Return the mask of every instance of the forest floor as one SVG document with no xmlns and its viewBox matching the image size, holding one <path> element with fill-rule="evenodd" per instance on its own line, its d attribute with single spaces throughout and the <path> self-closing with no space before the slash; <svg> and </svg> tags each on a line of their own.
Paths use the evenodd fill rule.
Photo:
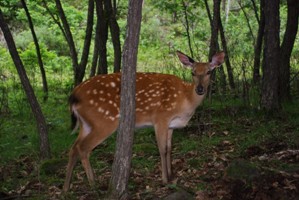
<svg viewBox="0 0 299 200">
<path fill-rule="evenodd" d="M 186 128 L 178 131 L 174 134 L 172 163 L 174 178 L 170 184 L 162 186 L 159 153 L 155 146 L 155 140 L 153 130 L 136 133 L 130 181 L 129 188 L 131 199 L 187 199 L 208 200 L 212 199 L 273 200 L 299 200 L 299 130 L 296 125 L 297 121 L 290 115 L 281 119 L 269 120 L 260 116 L 241 114 L 233 108 L 226 109 L 221 111 L 209 110 L 213 119 L 208 119 L 209 123 L 202 123 L 198 126 L 191 126 L 198 123 L 194 122 Z M 82 165 L 78 164 L 74 172 L 70 191 L 66 194 L 61 193 L 65 174 L 65 168 L 67 161 L 67 149 L 57 157 L 41 163 L 32 155 L 23 155 L 0 166 L 0 199 L 78 199 L 82 200 L 105 199 L 111 175 L 111 167 L 114 155 L 115 136 L 97 147 L 93 153 L 91 161 L 97 178 L 97 184 L 95 189 L 90 189 Z M 231 115 L 231 117 L 221 120 L 223 115 Z"/>
</svg>

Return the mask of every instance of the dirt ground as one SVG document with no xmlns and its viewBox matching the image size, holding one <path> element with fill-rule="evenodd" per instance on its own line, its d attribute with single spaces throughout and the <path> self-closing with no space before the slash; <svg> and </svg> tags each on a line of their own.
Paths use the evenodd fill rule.
<svg viewBox="0 0 299 200">
<path fill-rule="evenodd" d="M 212 152 L 208 155 L 210 159 L 202 164 L 200 168 L 190 165 L 190 161 L 194 158 L 202 156 L 198 151 L 190 151 L 185 154 L 181 154 L 174 149 L 172 165 L 175 177 L 171 183 L 165 186 L 161 184 L 160 169 L 160 163 L 158 158 L 151 158 L 156 160 L 155 168 L 151 171 L 138 170 L 132 169 L 132 172 L 129 186 L 131 199 L 188 199 L 207 200 L 214 199 L 233 200 L 237 199 L 250 200 L 299 200 L 299 150 L 291 150 L 283 142 L 275 141 L 268 142 L 259 146 L 252 146 L 247 149 L 245 156 L 238 158 L 232 158 L 230 154 L 233 150 L 235 145 L 229 141 L 223 141 L 222 143 L 214 147 Z M 66 161 L 58 162 L 49 169 L 44 169 L 48 178 L 40 177 L 37 166 L 36 161 L 26 156 L 16 160 L 5 166 L 0 166 L 0 182 L 13 182 L 16 180 L 12 190 L 4 192 L 3 184 L 0 195 L 0 199 L 78 199 L 82 200 L 99 199 L 105 199 L 105 194 L 107 190 L 112 170 L 108 167 L 96 170 L 97 180 L 96 190 L 92 190 L 87 183 L 85 174 L 81 167 L 77 167 L 75 172 L 70 191 L 68 194 L 62 194 L 62 188 Z M 113 155 L 105 155 L 97 158 L 112 164 Z M 283 170 L 275 164 L 278 162 L 286 164 Z M 56 178 L 51 181 L 51 173 L 54 173 Z M 144 156 L 136 154 L 135 157 Z"/>
</svg>

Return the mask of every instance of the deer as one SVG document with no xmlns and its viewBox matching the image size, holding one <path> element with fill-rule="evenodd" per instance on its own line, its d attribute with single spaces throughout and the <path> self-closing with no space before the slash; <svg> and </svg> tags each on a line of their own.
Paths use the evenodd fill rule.
<svg viewBox="0 0 299 200">
<path fill-rule="evenodd" d="M 207 92 L 211 77 L 211 72 L 216 68 L 222 65 L 226 53 L 222 52 L 215 53 L 210 62 L 204 63 L 194 61 L 194 59 L 179 51 L 176 53 L 181 63 L 185 66 L 191 68 L 191 72 L 193 83 L 186 82 L 174 75 L 157 73 L 136 73 L 136 94 L 135 99 L 136 103 L 135 112 L 136 118 L 135 127 L 139 128 L 151 126 L 154 127 L 157 144 L 160 153 L 162 177 L 162 183 L 166 184 L 173 179 L 171 161 L 172 136 L 174 129 L 185 127 L 193 115 L 196 109 L 203 101 Z M 79 133 L 77 138 L 71 148 L 69 154 L 69 159 L 66 170 L 66 176 L 63 191 L 67 192 L 69 189 L 73 170 L 79 158 L 80 158 L 90 186 L 94 186 L 95 182 L 94 173 L 89 161 L 92 150 L 100 144 L 114 132 L 118 129 L 120 114 L 120 109 L 121 73 L 112 73 L 114 74 L 98 75 L 93 77 L 76 86 L 70 96 L 69 103 L 71 114 L 73 131 L 79 129 Z"/>
</svg>

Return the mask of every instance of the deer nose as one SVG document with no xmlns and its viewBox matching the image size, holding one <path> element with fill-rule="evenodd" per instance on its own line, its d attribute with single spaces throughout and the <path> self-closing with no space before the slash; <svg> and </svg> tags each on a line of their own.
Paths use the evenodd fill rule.
<svg viewBox="0 0 299 200">
<path fill-rule="evenodd" d="M 195 90 L 198 95 L 203 95 L 205 91 L 203 86 L 199 85 L 195 88 L 197 89 Z"/>
</svg>

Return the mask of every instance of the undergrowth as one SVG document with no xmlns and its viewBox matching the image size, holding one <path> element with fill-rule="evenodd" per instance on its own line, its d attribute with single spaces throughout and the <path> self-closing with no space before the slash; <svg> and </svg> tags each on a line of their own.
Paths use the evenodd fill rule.
<svg viewBox="0 0 299 200">
<path fill-rule="evenodd" d="M 213 96 L 212 102 L 207 99 L 197 111 L 187 127 L 174 131 L 172 152 L 174 171 L 175 176 L 181 180 L 181 184 L 188 181 L 179 174 L 189 173 L 181 170 L 188 169 L 195 173 L 199 170 L 205 170 L 207 164 L 219 159 L 227 163 L 235 159 L 247 159 L 253 154 L 259 156 L 267 155 L 280 150 L 299 148 L 299 117 L 298 112 L 299 108 L 296 102 L 284 104 L 282 113 L 273 118 L 269 118 L 257 107 L 245 105 L 238 99 L 223 100 Z M 0 191 L 6 193 L 16 193 L 23 187 L 29 187 L 33 180 L 41 182 L 48 187 L 62 188 L 66 164 L 68 159 L 68 152 L 77 135 L 71 135 L 69 110 L 67 102 L 67 90 L 50 92 L 50 99 L 46 102 L 40 101 L 47 122 L 52 156 L 51 160 L 40 161 L 38 157 L 38 136 L 35 122 L 23 93 L 14 93 L 15 101 L 10 101 L 8 110 L 0 114 L 0 162 L 2 167 L 1 176 Z M 153 182 L 160 183 L 160 158 L 153 128 L 136 130 L 133 149 L 132 172 L 129 189 L 134 193 L 140 190 L 141 184 L 145 187 L 144 192 L 148 194 L 153 193 L 151 189 Z M 110 172 L 114 157 L 116 134 L 113 135 L 97 147 L 91 155 L 91 163 L 99 180 L 99 189 L 106 191 L 109 183 Z M 298 165 L 274 160 L 265 164 L 261 161 L 253 161 L 259 166 L 273 167 L 279 170 L 285 169 L 290 171 L 298 168 Z M 75 169 L 76 175 L 73 179 L 74 185 L 80 186 L 84 182 L 84 189 L 89 187 L 82 167 L 79 163 Z M 190 190 L 195 193 L 197 189 L 204 188 L 209 189 L 206 180 L 206 175 L 197 178 L 199 180 Z M 34 194 L 39 199 L 48 198 L 42 187 L 42 194 Z M 155 173 L 155 178 L 147 179 L 140 183 L 144 176 L 153 176 Z M 42 100 L 42 92 L 37 94 Z M 168 192 L 174 189 L 168 187 Z"/>
</svg>

